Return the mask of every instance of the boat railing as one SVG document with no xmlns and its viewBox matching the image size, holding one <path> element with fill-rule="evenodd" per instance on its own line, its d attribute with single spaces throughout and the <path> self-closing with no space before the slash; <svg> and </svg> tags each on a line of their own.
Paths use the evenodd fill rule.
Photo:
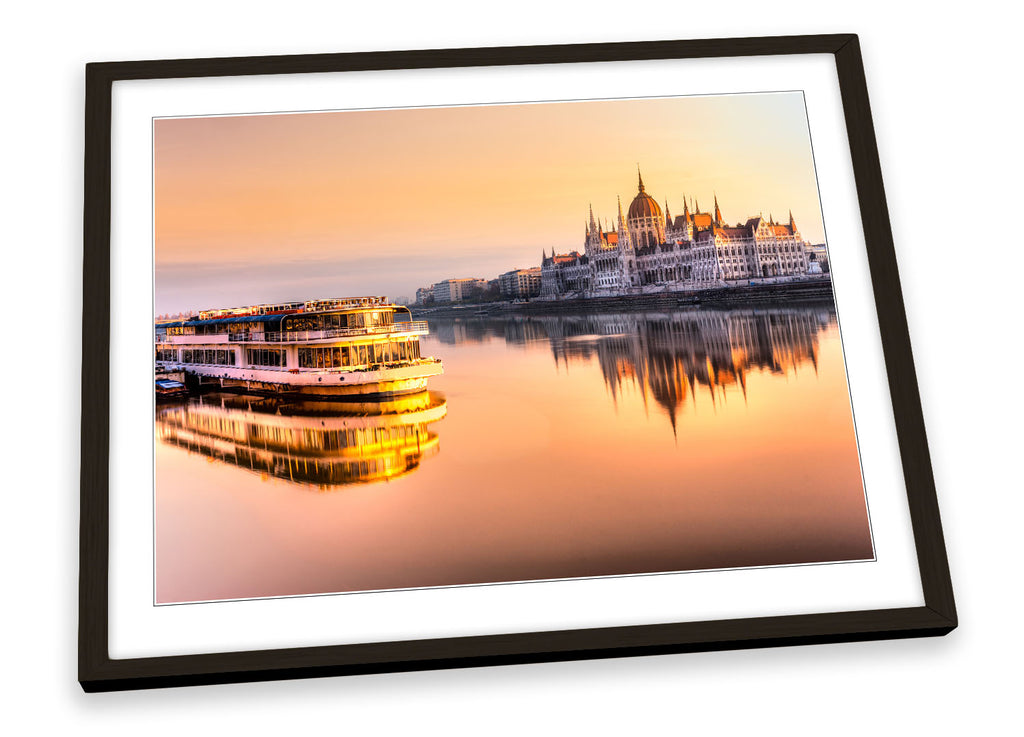
<svg viewBox="0 0 1024 737">
<path fill-rule="evenodd" d="M 229 342 L 304 342 L 325 339 L 345 337 L 356 337 L 369 335 L 422 332 L 427 332 L 428 328 L 426 321 L 410 321 L 386 325 L 349 328 L 335 328 L 323 330 L 305 331 L 238 332 L 229 334 Z"/>
</svg>

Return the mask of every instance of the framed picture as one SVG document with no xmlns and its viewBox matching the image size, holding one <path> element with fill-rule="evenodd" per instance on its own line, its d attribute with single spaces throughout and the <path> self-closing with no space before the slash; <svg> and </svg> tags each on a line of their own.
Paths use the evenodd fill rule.
<svg viewBox="0 0 1024 737">
<path fill-rule="evenodd" d="M 819 36 L 103 63 L 87 65 L 79 681 L 91 691 L 504 664 L 945 634 L 957 624 L 858 42 L 854 35 Z"/>
</svg>

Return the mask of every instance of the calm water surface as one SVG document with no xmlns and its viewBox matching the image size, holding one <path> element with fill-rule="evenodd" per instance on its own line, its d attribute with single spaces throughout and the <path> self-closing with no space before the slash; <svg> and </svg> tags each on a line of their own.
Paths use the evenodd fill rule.
<svg viewBox="0 0 1024 737">
<path fill-rule="evenodd" d="M 445 374 L 430 381 L 430 392 L 385 403 L 296 402 L 234 395 L 207 395 L 182 404 L 159 406 L 156 430 L 156 590 L 159 603 L 861 559 L 873 556 L 835 312 L 824 309 L 774 309 L 432 320 L 422 353 L 444 359 Z"/>
</svg>

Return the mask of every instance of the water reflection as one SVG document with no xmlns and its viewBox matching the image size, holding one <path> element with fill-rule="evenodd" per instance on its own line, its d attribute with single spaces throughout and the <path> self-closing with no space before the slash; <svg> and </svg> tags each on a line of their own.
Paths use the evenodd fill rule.
<svg viewBox="0 0 1024 737">
<path fill-rule="evenodd" d="M 385 481 L 407 475 L 418 468 L 422 459 L 438 452 L 438 435 L 427 427 L 445 417 L 447 410 L 445 398 L 437 392 L 423 392 L 383 402 L 351 402 L 309 401 L 241 395 L 211 394 L 189 400 L 186 404 L 158 409 L 156 424 L 159 438 L 164 442 L 252 472 L 326 490 L 339 486 Z"/>
<path fill-rule="evenodd" d="M 161 603 L 842 561 L 870 560 L 873 553 L 837 322 L 830 308 L 775 308 L 431 319 L 430 352 L 444 359 L 446 368 L 427 394 L 365 405 L 210 394 L 160 412 L 156 455 L 156 597 Z M 294 484 L 323 489 L 345 488 L 343 493 L 296 493 Z M 437 428 L 444 436 L 444 453 L 438 453 Z M 394 480 L 385 490 L 367 482 Z M 260 477 L 288 480 L 264 485 Z"/>
<path fill-rule="evenodd" d="M 574 363 L 597 363 L 612 401 L 617 403 L 625 384 L 638 390 L 645 404 L 650 398 L 666 412 L 675 432 L 677 415 L 687 402 L 696 402 L 697 392 L 706 391 L 713 402 L 721 401 L 729 391 L 738 391 L 746 401 L 748 376 L 751 371 L 764 371 L 783 377 L 818 368 L 819 338 L 823 332 L 836 327 L 836 315 L 829 306 L 809 309 L 693 310 L 676 312 L 516 316 L 489 318 L 430 319 L 431 331 L 442 344 L 459 345 L 502 339 L 511 346 L 548 342 L 556 367 L 570 368 Z"/>
</svg>

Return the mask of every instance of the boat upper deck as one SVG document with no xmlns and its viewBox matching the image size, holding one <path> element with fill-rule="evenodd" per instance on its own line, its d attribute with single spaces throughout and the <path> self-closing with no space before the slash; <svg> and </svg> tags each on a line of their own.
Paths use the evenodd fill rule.
<svg viewBox="0 0 1024 737">
<path fill-rule="evenodd" d="M 426 321 L 413 321 L 407 307 L 388 303 L 384 297 L 368 297 L 319 300 L 304 302 L 202 311 L 194 318 L 155 324 L 155 342 L 168 344 L 281 343 L 316 343 L 396 334 L 409 337 L 428 334 Z M 404 314 L 411 319 L 395 322 L 395 314 Z"/>
</svg>

